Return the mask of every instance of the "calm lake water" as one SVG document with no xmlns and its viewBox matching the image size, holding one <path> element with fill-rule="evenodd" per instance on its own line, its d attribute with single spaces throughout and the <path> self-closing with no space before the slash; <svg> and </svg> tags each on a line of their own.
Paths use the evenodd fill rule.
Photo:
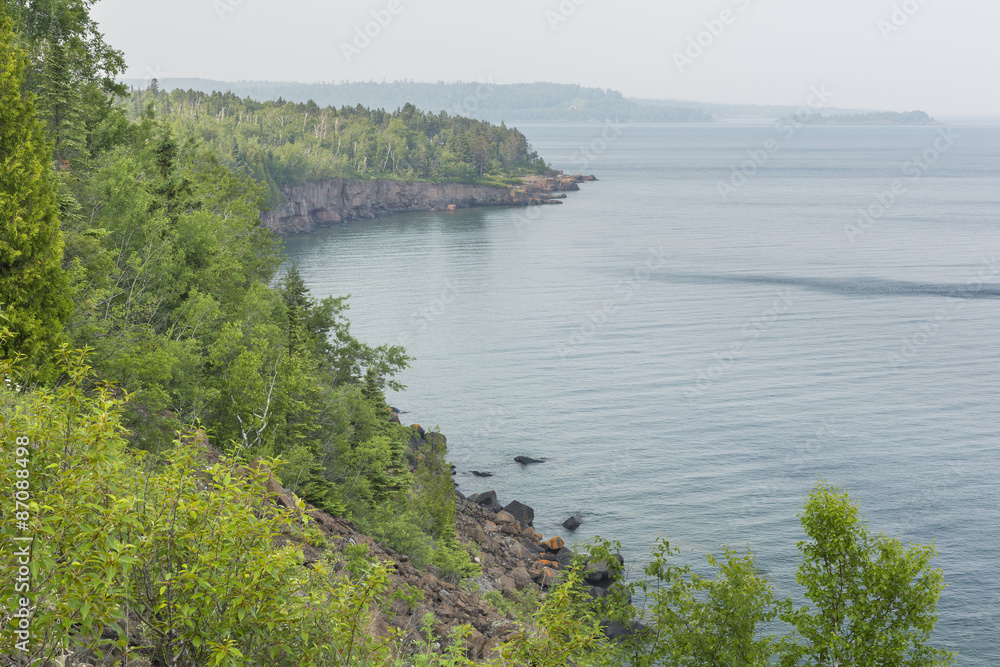
<svg viewBox="0 0 1000 667">
<path fill-rule="evenodd" d="M 780 595 L 796 594 L 798 517 L 805 496 L 820 478 L 848 488 L 873 529 L 916 542 L 935 541 L 948 586 L 942 597 L 936 642 L 958 652 L 960 666 L 1000 665 L 1000 139 L 998 126 L 776 128 L 769 123 L 690 126 L 520 125 L 538 151 L 557 168 L 599 176 L 560 206 L 413 214 L 353 223 L 285 241 L 315 296 L 349 294 L 354 333 L 369 343 L 403 343 L 416 360 L 401 378 L 409 389 L 389 399 L 410 421 L 445 432 L 465 494 L 495 488 L 504 504 L 515 498 L 536 508 L 536 529 L 574 544 L 596 535 L 621 540 L 636 569 L 657 536 L 682 548 L 681 561 L 699 564 L 722 544 L 753 549 Z M 586 522 L 574 535 L 559 527 L 574 512 Z M 520 453 L 549 461 L 524 468 L 511 460 Z M 473 478 L 470 470 L 491 471 L 493 479 Z"/>
</svg>

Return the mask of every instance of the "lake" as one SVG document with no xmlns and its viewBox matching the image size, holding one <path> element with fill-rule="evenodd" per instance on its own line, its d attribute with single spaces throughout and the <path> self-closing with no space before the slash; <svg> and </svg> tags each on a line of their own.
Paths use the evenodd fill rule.
<svg viewBox="0 0 1000 667">
<path fill-rule="evenodd" d="M 941 598 L 935 642 L 958 652 L 960 666 L 985 666 L 1000 663 L 1000 284 L 1000 126 L 785 126 L 748 122 L 697 125 L 519 125 L 534 146 L 555 168 L 597 175 L 558 206 L 413 214 L 350 223 L 285 242 L 315 296 L 350 294 L 352 332 L 367 343 L 403 343 L 416 361 L 400 378 L 409 388 L 388 400 L 405 412 L 404 422 L 439 428 L 447 435 L 461 490 L 467 494 L 495 488 L 503 504 L 516 498 L 536 509 L 536 530 L 580 544 L 595 535 L 620 540 L 635 570 L 658 536 L 683 549 L 678 561 L 699 565 L 722 544 L 753 549 L 779 595 L 794 595 L 802 501 L 820 478 L 849 490 L 872 529 L 915 542 L 936 542 L 948 586 Z M 561 521 L 578 512 L 585 522 L 574 534 L 560 528 Z M 548 462 L 524 468 L 511 460 L 522 453 Z M 472 477 L 472 469 L 493 472 L 491 480 Z"/>
</svg>

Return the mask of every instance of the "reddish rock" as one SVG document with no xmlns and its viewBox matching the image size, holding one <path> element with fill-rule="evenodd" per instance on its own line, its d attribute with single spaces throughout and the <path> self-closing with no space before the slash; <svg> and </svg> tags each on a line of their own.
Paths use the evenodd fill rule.
<svg viewBox="0 0 1000 667">
<path fill-rule="evenodd" d="M 507 525 L 516 523 L 514 516 L 510 513 L 506 511 L 501 511 L 496 514 L 496 523 L 502 525 Z"/>
<path fill-rule="evenodd" d="M 539 544 L 549 551 L 555 553 L 565 547 L 565 541 L 560 537 L 556 536 Z"/>
</svg>

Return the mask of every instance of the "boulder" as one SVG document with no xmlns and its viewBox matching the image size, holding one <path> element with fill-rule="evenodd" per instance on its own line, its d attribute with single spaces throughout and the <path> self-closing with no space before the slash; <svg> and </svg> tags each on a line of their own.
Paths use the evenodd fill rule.
<svg viewBox="0 0 1000 667">
<path fill-rule="evenodd" d="M 520 544 L 532 554 L 537 555 L 535 556 L 545 553 L 545 549 L 533 541 L 522 541 Z"/>
<path fill-rule="evenodd" d="M 526 568 L 522 565 L 517 567 L 511 572 L 511 576 L 517 589 L 522 589 L 530 587 L 535 583 Z"/>
<path fill-rule="evenodd" d="M 484 658 L 486 654 L 485 648 L 488 640 L 486 636 L 481 633 L 477 630 L 473 628 L 465 640 L 468 656 L 474 660 Z"/>
<path fill-rule="evenodd" d="M 479 505 L 496 512 L 502 509 L 502 508 L 497 499 L 496 493 L 493 489 L 489 491 L 475 496 L 475 502 Z"/>
<path fill-rule="evenodd" d="M 493 473 L 475 470 L 470 471 L 474 476 L 484 478 L 492 477 Z"/>
<path fill-rule="evenodd" d="M 513 595 L 517 589 L 514 579 L 508 575 L 501 575 L 498 580 L 498 586 L 502 592 L 508 595 Z"/>
<path fill-rule="evenodd" d="M 565 547 L 565 541 L 560 537 L 557 536 L 540 543 L 540 546 L 553 553 L 556 553 Z"/>
<path fill-rule="evenodd" d="M 510 503 L 505 507 L 503 509 L 514 517 L 516 521 L 517 521 L 523 525 L 533 525 L 534 509 L 515 500 Z"/>
<path fill-rule="evenodd" d="M 474 523 L 471 528 L 469 532 L 469 536 L 477 543 L 482 544 L 486 542 L 487 538 L 486 534 L 483 528 L 478 523 Z"/>
<path fill-rule="evenodd" d="M 617 573 L 621 571 L 624 560 L 620 554 L 614 554 L 617 564 L 611 565 L 604 561 L 593 561 L 588 563 L 584 571 L 584 577 L 587 582 L 593 584 L 599 584 L 612 581 Z"/>
<path fill-rule="evenodd" d="M 495 533 L 499 531 L 497 524 L 490 520 L 486 520 L 483 524 L 483 528 L 482 528 L 485 533 Z"/>
<path fill-rule="evenodd" d="M 502 510 L 496 514 L 496 523 L 502 526 L 514 524 L 517 520 L 514 515 L 509 512 L 505 510 Z"/>
<path fill-rule="evenodd" d="M 544 463 L 546 461 L 543 459 L 534 459 L 529 457 L 523 456 L 518 456 L 514 458 L 514 461 L 523 465 L 532 464 Z"/>
<path fill-rule="evenodd" d="M 426 433 L 426 431 L 422 428 L 420 424 L 414 424 L 410 426 L 418 433 L 421 439 L 425 437 Z"/>
<path fill-rule="evenodd" d="M 569 530 L 574 530 L 580 526 L 582 522 L 580 517 L 577 515 L 573 515 L 564 521 L 562 524 L 563 527 Z"/>
</svg>

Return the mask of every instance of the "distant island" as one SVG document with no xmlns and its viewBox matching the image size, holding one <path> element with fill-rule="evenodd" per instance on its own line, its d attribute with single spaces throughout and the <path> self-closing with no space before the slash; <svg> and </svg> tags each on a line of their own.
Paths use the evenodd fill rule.
<svg viewBox="0 0 1000 667">
<path fill-rule="evenodd" d="M 917 110 L 905 112 L 875 112 L 859 114 L 846 114 L 825 116 L 819 113 L 807 114 L 795 114 L 782 117 L 778 122 L 785 125 L 910 125 L 920 125 L 937 123 L 937 121 L 924 111 Z"/>
</svg>

